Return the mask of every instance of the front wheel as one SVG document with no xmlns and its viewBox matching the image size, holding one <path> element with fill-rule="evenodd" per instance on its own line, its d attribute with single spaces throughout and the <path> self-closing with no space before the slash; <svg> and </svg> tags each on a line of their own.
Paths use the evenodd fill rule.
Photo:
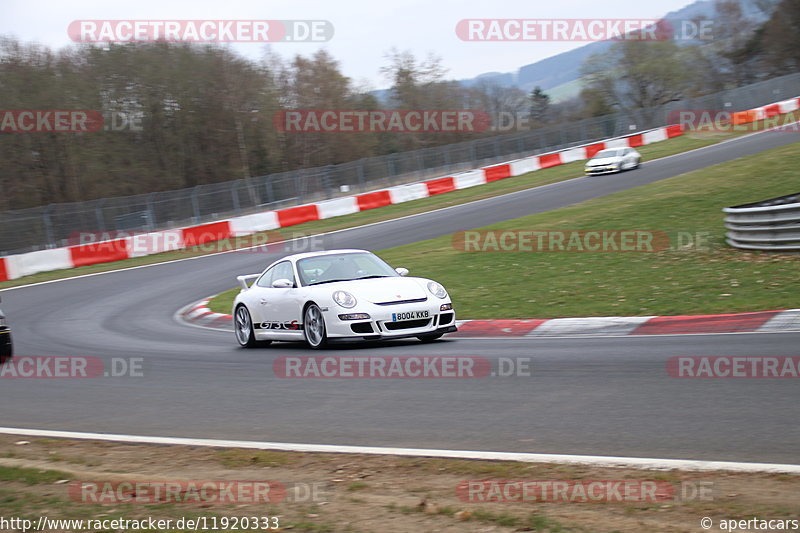
<svg viewBox="0 0 800 533">
<path fill-rule="evenodd" d="M 265 346 L 271 343 L 271 341 L 257 341 L 254 334 L 251 316 L 245 305 L 239 305 L 236 309 L 234 317 L 234 326 L 236 339 L 239 345 L 245 348 L 251 348 L 259 346 Z"/>
<path fill-rule="evenodd" d="M 320 309 L 316 304 L 312 303 L 305 310 L 303 323 L 304 329 L 304 336 L 307 344 L 313 349 L 319 349 L 324 347 L 327 343 L 327 336 L 324 318 Z"/>
<path fill-rule="evenodd" d="M 0 336 L 0 365 L 4 364 L 8 360 L 10 360 L 13 355 L 13 346 L 10 333 L 5 334 L 6 339 L 4 341 Z"/>
</svg>

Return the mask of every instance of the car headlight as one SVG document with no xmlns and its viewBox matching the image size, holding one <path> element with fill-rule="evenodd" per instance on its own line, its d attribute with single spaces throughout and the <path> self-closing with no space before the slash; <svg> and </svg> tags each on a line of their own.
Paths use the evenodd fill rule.
<svg viewBox="0 0 800 533">
<path fill-rule="evenodd" d="M 332 296 L 335 302 L 340 306 L 346 308 L 352 308 L 356 306 L 357 302 L 356 298 L 353 295 L 346 291 L 340 290 L 336 290 Z"/>
<path fill-rule="evenodd" d="M 360 320 L 370 320 L 370 315 L 366 313 L 352 313 L 348 314 L 338 314 L 339 319 L 343 321 Z"/>
<path fill-rule="evenodd" d="M 431 294 L 432 294 L 438 298 L 442 299 L 447 297 L 447 293 L 443 286 L 433 281 L 427 283 L 427 287 Z"/>
</svg>

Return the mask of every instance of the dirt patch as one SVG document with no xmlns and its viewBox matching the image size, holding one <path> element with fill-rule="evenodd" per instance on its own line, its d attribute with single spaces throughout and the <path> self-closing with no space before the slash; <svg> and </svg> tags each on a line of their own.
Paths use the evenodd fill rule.
<svg viewBox="0 0 800 533">
<path fill-rule="evenodd" d="M 205 517 L 208 522 L 229 517 L 278 516 L 279 530 L 302 532 L 502 532 L 506 531 L 597 532 L 699 532 L 702 517 L 711 517 L 716 531 L 722 519 L 791 519 L 800 517 L 800 475 L 662 471 L 469 460 L 281 452 L 235 449 L 217 449 L 1 436 L 0 445 L 0 516 L 11 517 L 76 519 Z M 271 498 L 254 498 L 252 492 L 239 493 L 234 499 L 219 497 L 235 481 L 246 487 L 265 482 L 272 488 Z M 204 482 L 213 482 L 224 489 L 197 492 Z M 170 485 L 177 491 L 157 493 L 153 487 Z M 215 530 L 235 530 L 230 521 Z"/>
</svg>

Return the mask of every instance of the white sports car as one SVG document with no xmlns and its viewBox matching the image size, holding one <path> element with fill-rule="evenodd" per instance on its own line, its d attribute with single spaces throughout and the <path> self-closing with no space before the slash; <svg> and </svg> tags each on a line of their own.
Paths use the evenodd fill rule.
<svg viewBox="0 0 800 533">
<path fill-rule="evenodd" d="M 585 174 L 590 175 L 618 172 L 625 170 L 635 169 L 639 167 L 641 162 L 641 154 L 633 148 L 608 148 L 600 151 L 587 161 L 585 167 Z"/>
<path fill-rule="evenodd" d="M 268 344 L 272 341 L 304 341 L 312 348 L 320 348 L 335 340 L 369 340 L 415 337 L 423 341 L 433 341 L 446 333 L 456 331 L 454 310 L 448 294 L 440 284 L 424 278 L 406 277 L 408 270 L 401 268 L 394 269 L 373 253 L 362 250 L 332 250 L 291 255 L 273 263 L 262 273 L 236 277 L 243 289 L 235 298 L 232 310 L 236 340 L 243 348 Z"/>
</svg>

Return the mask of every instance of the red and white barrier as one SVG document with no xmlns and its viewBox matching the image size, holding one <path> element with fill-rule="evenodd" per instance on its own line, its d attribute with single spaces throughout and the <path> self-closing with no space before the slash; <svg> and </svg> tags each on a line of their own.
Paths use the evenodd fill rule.
<svg viewBox="0 0 800 533">
<path fill-rule="evenodd" d="M 673 125 L 565 150 L 533 156 L 422 182 L 396 186 L 367 193 L 279 210 L 247 215 L 202 225 L 142 234 L 115 240 L 0 257 L 0 282 L 42 272 L 115 261 L 181 249 L 217 241 L 339 216 L 415 200 L 488 183 L 568 163 L 589 159 L 602 149 L 620 147 L 636 147 L 666 140 L 684 134 L 681 125 Z M 735 114 L 735 119 L 743 122 L 756 120 L 800 110 L 800 96 Z"/>
<path fill-rule="evenodd" d="M 450 192 L 456 190 L 455 181 L 454 177 L 446 177 L 429 181 L 425 183 L 429 196 Z"/>
<path fill-rule="evenodd" d="M 396 204 L 419 199 L 426 198 L 429 196 L 428 189 L 425 183 L 415 183 L 411 184 L 396 186 L 388 189 L 393 204 Z"/>
<path fill-rule="evenodd" d="M 320 219 L 325 219 L 359 212 L 358 204 L 355 197 L 349 197 L 339 198 L 322 202 L 318 204 L 318 210 Z"/>
<path fill-rule="evenodd" d="M 455 175 L 455 187 L 459 190 L 479 185 L 485 184 L 485 176 L 483 170 L 474 170 Z"/>
<path fill-rule="evenodd" d="M 13 279 L 34 274 L 41 272 L 71 268 L 74 266 L 71 260 L 69 248 L 56 248 L 58 249 L 43 250 L 22 254 L 13 255 L 0 259 L 5 266 L 5 279 L 3 279 L 3 269 L 0 267 L 0 281 Z"/>
</svg>

